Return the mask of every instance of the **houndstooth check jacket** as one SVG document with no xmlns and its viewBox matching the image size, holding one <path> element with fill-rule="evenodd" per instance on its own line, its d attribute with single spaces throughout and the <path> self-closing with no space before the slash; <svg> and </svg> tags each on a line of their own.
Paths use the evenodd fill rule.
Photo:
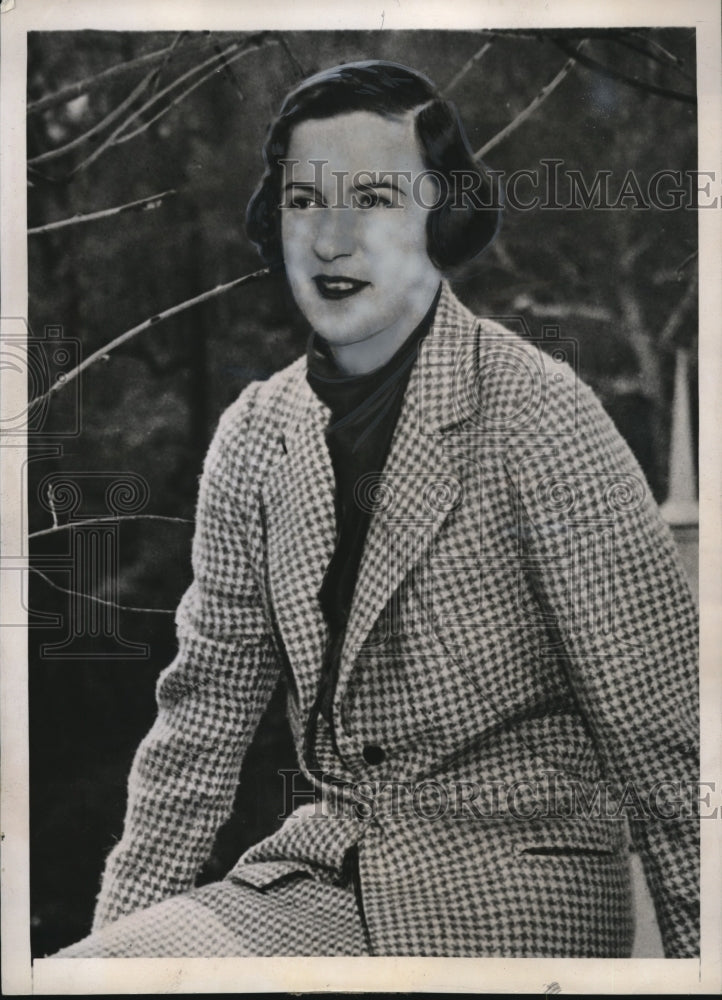
<svg viewBox="0 0 722 1000">
<path fill-rule="evenodd" d="M 179 654 L 158 680 L 158 718 L 137 752 L 130 778 L 125 833 L 107 861 L 94 927 L 189 889 L 231 807 L 242 758 L 281 672 L 286 678 L 290 720 L 302 767 L 319 789 L 318 803 L 305 805 L 242 857 L 228 878 L 271 893 L 299 871 L 313 884 L 340 882 L 349 848 L 356 846 L 363 912 L 371 951 L 381 955 L 621 955 L 629 953 L 631 925 L 626 828 L 643 860 L 667 956 L 694 956 L 698 950 L 698 819 L 679 804 L 680 790 L 698 778 L 696 615 L 669 531 L 661 520 L 638 465 L 596 399 L 569 365 L 571 347 L 560 340 L 545 351 L 495 322 L 473 316 L 444 284 L 433 326 L 414 366 L 383 475 L 359 483 L 357 501 L 373 511 L 357 582 L 334 701 L 335 743 L 322 719 L 307 732 L 327 633 L 317 594 L 335 542 L 333 474 L 323 435 L 329 413 L 305 382 L 305 357 L 263 383 L 253 383 L 224 414 L 207 456 L 200 491 L 193 553 L 194 581 L 177 610 Z"/>
</svg>

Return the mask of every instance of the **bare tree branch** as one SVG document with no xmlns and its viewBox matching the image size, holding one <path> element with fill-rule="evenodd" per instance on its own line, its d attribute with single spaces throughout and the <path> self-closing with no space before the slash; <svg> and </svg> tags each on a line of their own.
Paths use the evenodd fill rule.
<svg viewBox="0 0 722 1000">
<path fill-rule="evenodd" d="M 693 260 L 697 259 L 698 255 L 698 250 L 695 250 L 687 256 L 678 266 L 676 270 L 677 278 L 681 278 L 682 272 Z"/>
<path fill-rule="evenodd" d="M 34 166 L 59 158 L 88 141 L 115 121 L 132 105 L 138 96 L 151 85 L 156 74 L 155 68 L 139 82 L 121 103 L 114 108 L 102 119 L 76 138 L 61 146 L 37 155 L 28 160 L 28 166 Z"/>
<path fill-rule="evenodd" d="M 241 42 L 236 43 L 219 56 L 216 54 L 182 74 L 155 95 L 118 125 L 102 144 L 98 147 L 85 159 L 75 166 L 70 175 L 72 175 L 86 168 L 102 155 L 110 146 L 114 145 L 118 136 L 123 133 L 130 123 L 137 119 L 150 107 L 190 77 L 213 64 L 218 64 L 222 57 L 232 62 L 246 54 L 260 48 L 266 40 L 264 36 L 240 49 Z M 267 44 L 278 44 L 277 40 L 269 40 Z"/>
<path fill-rule="evenodd" d="M 631 37 L 639 38 L 649 46 L 662 54 L 668 62 L 675 66 L 684 77 L 696 84 L 696 77 L 685 69 L 685 65 L 684 60 L 670 52 L 658 42 L 652 39 L 635 32 L 630 32 Z"/>
<path fill-rule="evenodd" d="M 527 312 L 537 317 L 555 317 L 562 319 L 581 317 L 599 322 L 608 322 L 614 319 L 614 312 L 607 307 L 590 304 L 583 301 L 572 301 L 538 302 L 529 293 L 521 293 L 512 300 L 512 309 Z"/>
<path fill-rule="evenodd" d="M 114 122 L 126 111 L 141 94 L 160 79 L 160 75 L 168 62 L 182 36 L 182 31 L 176 37 L 161 65 L 151 70 L 143 78 L 123 100 L 98 122 L 80 135 L 56 149 L 51 149 L 28 160 L 28 166 L 35 166 L 39 163 L 45 163 L 49 160 L 54 160 L 87 142 Z"/>
<path fill-rule="evenodd" d="M 686 80 L 696 83 L 695 78 L 684 69 L 682 61 L 668 52 L 660 46 L 656 46 L 665 54 L 662 56 L 658 55 L 645 46 L 642 42 L 648 42 L 651 46 L 651 40 L 645 39 L 636 33 L 632 33 L 630 37 L 622 36 L 611 36 L 613 41 L 620 45 L 643 55 L 650 60 L 665 67 L 672 65 Z M 638 38 L 642 41 L 638 44 L 631 38 Z"/>
<path fill-rule="evenodd" d="M 28 235 L 32 235 L 44 233 L 75 225 L 130 212 L 149 211 L 159 207 L 165 199 L 178 193 L 174 188 L 169 190 L 118 206 L 107 209 L 85 214 L 78 213 L 74 216 L 45 224 L 41 226 L 29 228 L 27 231 Z"/>
<path fill-rule="evenodd" d="M 50 482 L 47 489 L 47 497 L 53 523 L 53 528 L 48 530 L 57 530 L 58 524 L 57 513 L 55 503 L 55 496 L 52 482 L 51 484 Z"/>
<path fill-rule="evenodd" d="M 694 83 L 696 78 L 684 69 L 684 60 L 674 55 L 656 41 L 637 32 L 623 29 L 597 29 L 587 28 L 575 30 L 565 30 L 563 38 L 568 41 L 572 41 L 580 36 L 587 37 L 590 41 L 601 40 L 613 42 L 644 55 L 651 60 L 665 66 L 671 66 L 686 78 Z"/>
<path fill-rule="evenodd" d="M 265 267 L 256 271 L 215 287 L 149 318 L 127 331 L 121 334 L 99 349 L 93 352 L 78 365 L 65 374 L 64 378 L 55 382 L 47 391 L 33 398 L 28 405 L 30 407 L 48 398 L 75 379 L 83 371 L 100 359 L 106 359 L 111 352 L 136 335 L 150 328 L 165 319 L 183 312 L 197 304 L 204 302 L 253 280 L 268 276 L 271 272 L 271 267 Z"/>
<path fill-rule="evenodd" d="M 189 31 L 180 31 L 175 37 L 168 52 L 156 70 L 154 75 L 154 79 L 151 92 L 156 94 L 164 71 L 170 63 L 178 47 L 188 38 Z"/>
<path fill-rule="evenodd" d="M 26 110 L 29 115 L 47 110 L 60 104 L 67 103 L 90 90 L 139 66 L 156 63 L 162 63 L 173 50 L 176 40 L 171 45 L 122 62 L 67 86 L 38 100 L 28 103 Z M 184 45 L 185 50 L 200 47 L 208 47 L 214 43 L 214 37 L 210 33 L 202 38 L 190 39 Z M 232 40 L 236 41 L 241 40 L 248 35 L 240 35 Z"/>
<path fill-rule="evenodd" d="M 490 41 L 484 44 L 461 68 L 441 92 L 446 95 L 458 85 L 467 74 L 483 57 L 492 46 L 492 42 Z"/>
<path fill-rule="evenodd" d="M 219 72 L 219 65 L 214 65 L 209 71 L 199 78 L 151 117 L 131 132 L 120 132 L 113 141 L 112 145 L 119 145 L 137 137 L 189 96 L 195 90 Z M 250 50 L 244 50 L 244 52 L 234 55 L 232 59 L 239 58 Z M 230 61 L 224 58 L 225 68 L 230 70 Z"/>
<path fill-rule="evenodd" d="M 44 573 L 35 567 L 29 565 L 28 570 L 41 578 L 50 586 L 57 591 L 72 596 L 82 598 L 89 601 L 120 610 L 132 612 L 171 615 L 175 615 L 175 609 L 164 609 L 137 607 L 124 605 L 92 595 L 63 587 L 53 581 Z"/>
<path fill-rule="evenodd" d="M 697 104 L 696 96 L 685 94 L 681 92 L 641 81 L 621 71 L 605 65 L 593 58 L 579 53 L 576 60 L 586 67 L 604 76 L 626 84 L 631 88 L 693 105 Z M 552 42 L 566 54 L 572 54 L 573 50 L 565 40 L 555 37 Z"/>
<path fill-rule="evenodd" d="M 507 126 L 494 136 L 474 154 L 476 159 L 482 159 L 489 151 L 497 146 L 511 134 L 534 113 L 549 95 L 553 92 L 569 73 L 576 63 L 578 54 L 586 44 L 587 40 L 583 39 L 580 43 L 572 56 L 555 76 L 539 92 L 527 107 L 522 110 Z"/>
<path fill-rule="evenodd" d="M 149 520 L 167 523 L 194 525 L 194 521 L 189 519 L 164 515 L 144 514 L 135 515 L 101 516 L 83 520 L 58 524 L 55 517 L 53 527 L 38 530 L 27 535 L 28 539 L 33 539 L 76 528 L 80 528 L 102 524 L 113 524 L 125 521 Z"/>
<path fill-rule="evenodd" d="M 696 271 L 692 276 L 686 289 L 676 306 L 669 315 L 659 336 L 659 343 L 662 348 L 667 349 L 672 346 L 675 337 L 682 324 L 686 314 L 697 298 L 698 278 Z"/>
<path fill-rule="evenodd" d="M 280 43 L 293 67 L 299 79 L 304 79 L 308 74 L 292 50 L 285 36 L 282 34 L 279 38 Z"/>
<path fill-rule="evenodd" d="M 619 258 L 620 267 L 625 271 L 630 271 L 640 256 L 641 256 L 654 244 L 657 238 L 654 233 L 649 232 L 642 235 L 639 239 L 634 242 L 630 242 L 621 252 Z"/>
<path fill-rule="evenodd" d="M 245 102 L 245 97 L 241 88 L 240 83 L 230 63 L 226 60 L 225 55 L 217 42 L 214 45 L 214 49 L 220 56 L 224 73 L 226 76 L 241 102 Z"/>
</svg>

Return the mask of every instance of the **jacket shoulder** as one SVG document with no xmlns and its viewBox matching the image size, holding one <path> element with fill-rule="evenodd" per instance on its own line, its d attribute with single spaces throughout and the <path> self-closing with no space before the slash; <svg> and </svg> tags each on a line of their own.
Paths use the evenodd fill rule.
<svg viewBox="0 0 722 1000">
<path fill-rule="evenodd" d="M 267 445 L 280 435 L 293 411 L 294 403 L 305 386 L 306 358 L 301 357 L 284 369 L 276 373 L 267 380 L 251 382 L 226 409 L 221 416 L 205 457 L 203 472 L 205 481 L 224 482 L 235 489 L 243 482 L 250 489 L 250 480 L 262 475 L 273 456 L 273 449 Z"/>
<path fill-rule="evenodd" d="M 218 432 L 230 443 L 234 441 L 238 442 L 251 431 L 264 430 L 272 431 L 276 427 L 282 427 L 287 420 L 297 399 L 305 384 L 306 358 L 302 356 L 285 368 L 277 372 L 266 380 L 251 382 L 229 406 L 222 414 L 218 426 Z"/>
<path fill-rule="evenodd" d="M 581 401 L 590 391 L 579 378 L 575 369 L 574 345 L 570 339 L 551 338 L 533 339 L 522 320 L 517 328 L 505 319 L 474 314 L 464 307 L 466 318 L 464 338 L 456 357 L 455 392 L 457 410 L 468 415 L 477 428 L 498 437 L 524 438 L 548 434 L 555 437 L 573 432 Z"/>
<path fill-rule="evenodd" d="M 646 483 L 636 460 L 594 391 L 578 374 L 578 357 L 573 337 L 545 336 L 541 338 L 531 336 L 523 321 L 515 329 L 513 322 L 476 315 L 463 307 L 475 333 L 465 353 L 465 366 L 456 362 L 465 382 L 456 390 L 459 397 L 470 400 L 471 419 L 477 429 L 489 435 L 494 442 L 504 438 L 508 456 L 536 465 L 547 464 L 550 471 L 572 469 L 583 474 L 626 472 Z"/>
</svg>

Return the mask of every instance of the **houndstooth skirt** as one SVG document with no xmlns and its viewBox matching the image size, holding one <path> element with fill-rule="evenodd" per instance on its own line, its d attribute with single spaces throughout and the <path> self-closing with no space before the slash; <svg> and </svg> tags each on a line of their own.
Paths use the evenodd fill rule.
<svg viewBox="0 0 722 1000">
<path fill-rule="evenodd" d="M 230 880 L 212 883 L 125 916 L 52 956 L 60 958 L 297 956 L 367 955 L 368 951 L 364 929 L 357 905 L 353 885 L 339 886 L 317 880 L 304 873 L 296 874 L 265 889 Z"/>
<path fill-rule="evenodd" d="M 450 887 L 449 906 L 454 899 L 453 912 L 428 895 L 423 884 L 410 885 L 408 874 L 388 872 L 381 898 L 373 893 L 361 903 L 358 879 L 350 877 L 341 884 L 297 870 L 260 886 L 231 876 L 124 916 L 54 955 L 60 958 L 121 957 L 211 957 L 412 955 L 550 957 L 629 957 L 633 935 L 632 905 L 626 860 L 573 856 L 559 866 L 557 857 L 541 855 L 506 873 L 479 864 L 478 878 L 488 887 L 481 906 L 462 881 Z M 377 930 L 371 934 L 368 920 Z"/>
</svg>

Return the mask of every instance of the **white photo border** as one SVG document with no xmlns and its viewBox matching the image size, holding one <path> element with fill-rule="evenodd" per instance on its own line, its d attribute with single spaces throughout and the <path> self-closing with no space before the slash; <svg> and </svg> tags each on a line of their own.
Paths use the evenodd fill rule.
<svg viewBox="0 0 722 1000">
<path fill-rule="evenodd" d="M 430 958 L 116 959 L 30 959 L 28 771 L 27 636 L 23 628 L 7 628 L 0 635 L 3 668 L 1 677 L 2 777 L 2 988 L 7 995 L 120 993 L 390 991 L 399 992 L 542 993 L 553 982 L 565 993 L 718 993 L 722 985 L 722 927 L 720 916 L 722 853 L 721 821 L 702 823 L 702 935 L 700 960 L 646 959 L 446 959 Z M 8 317 L 26 317 L 28 295 L 25 166 L 26 38 L 28 31 L 99 29 L 125 31 L 193 30 L 324 29 L 639 27 L 692 27 L 697 30 L 699 168 L 715 170 L 715 192 L 720 193 L 722 106 L 719 3 L 715 0 L 605 0 L 591 6 L 567 0 L 454 0 L 450 3 L 409 0 L 367 4 L 320 0 L 268 0 L 264 3 L 208 0 L 203 4 L 166 0 L 3 0 L 0 10 L 1 71 L 0 88 L 1 189 L 2 335 L 6 334 Z M 702 714 L 702 779 L 722 774 L 719 711 L 721 688 L 722 611 L 721 444 L 722 350 L 719 333 L 722 310 L 722 233 L 719 209 L 698 212 L 700 257 L 700 600 L 702 619 L 700 690 Z M 2 489 L 1 553 L 25 551 L 18 543 L 24 529 L 23 499 Z M 20 482 L 26 451 L 21 441 L 0 451 L 2 484 Z M 22 615 L 23 595 L 17 587 L 19 561 L 2 564 L 2 602 L 21 602 L 12 614 Z M 0 397 L 2 414 L 22 412 L 26 401 L 16 379 Z M 720 807 L 720 786 L 716 786 L 710 805 Z"/>
</svg>

